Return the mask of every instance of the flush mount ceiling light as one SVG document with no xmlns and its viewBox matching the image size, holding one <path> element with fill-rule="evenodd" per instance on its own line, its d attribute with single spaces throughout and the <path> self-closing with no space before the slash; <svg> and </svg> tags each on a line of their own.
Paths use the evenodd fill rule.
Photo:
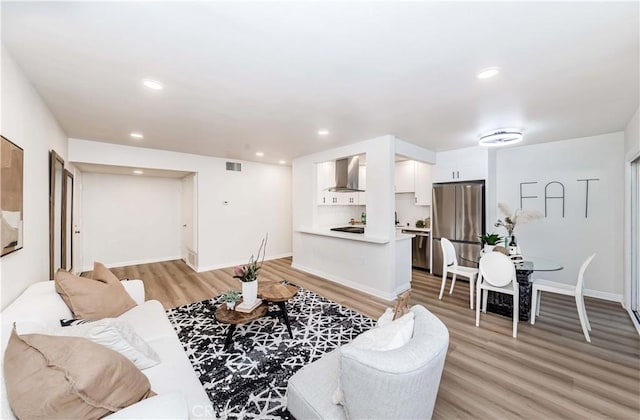
<svg viewBox="0 0 640 420">
<path fill-rule="evenodd" d="M 498 67 L 491 67 L 484 69 L 480 72 L 477 74 L 477 78 L 480 79 L 487 79 L 491 78 L 495 76 L 500 72 L 500 68 Z"/>
<path fill-rule="evenodd" d="M 279 162 L 278 163 L 282 165 L 286 164 L 286 161 L 284 160 L 279 160 Z"/>
<path fill-rule="evenodd" d="M 163 85 L 159 82 L 151 79 L 143 79 L 143 85 L 148 88 L 150 89 L 157 90 L 161 90 L 163 89 Z"/>
<path fill-rule="evenodd" d="M 264 153 L 262 152 L 257 152 L 254 154 L 258 157 L 263 157 L 264 155 Z"/>
<path fill-rule="evenodd" d="M 140 139 L 144 138 L 144 135 L 140 133 L 136 132 L 132 132 L 131 134 L 130 132 L 130 137 L 131 137 L 135 139 Z"/>
<path fill-rule="evenodd" d="M 323 129 L 317 132 L 318 135 L 328 135 L 330 134 L 329 130 Z"/>
<path fill-rule="evenodd" d="M 142 170 L 136 169 L 138 170 L 134 170 L 133 173 L 136 175 L 142 175 L 144 172 Z"/>
<path fill-rule="evenodd" d="M 515 129 L 501 129 L 486 133 L 480 136 L 479 145 L 483 146 L 492 147 L 504 146 L 516 143 L 522 141 L 523 137 L 521 130 Z"/>
</svg>

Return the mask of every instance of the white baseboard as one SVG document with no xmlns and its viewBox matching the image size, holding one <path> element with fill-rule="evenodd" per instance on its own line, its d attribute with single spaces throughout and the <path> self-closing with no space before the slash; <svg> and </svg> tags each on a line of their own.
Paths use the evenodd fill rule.
<svg viewBox="0 0 640 420">
<path fill-rule="evenodd" d="M 152 258 L 148 259 L 134 260 L 129 261 L 119 262 L 104 264 L 107 268 L 114 268 L 128 266 L 153 263 L 169 261 L 176 260 L 182 260 L 181 256 L 170 256 L 168 257 Z M 94 270 L 92 265 L 83 267 L 82 272 L 90 271 Z"/>
<path fill-rule="evenodd" d="M 622 303 L 623 299 L 623 295 L 619 294 L 612 293 L 599 291 L 591 289 L 584 289 L 583 292 L 584 296 L 592 297 L 597 298 L 604 300 Z"/>
<path fill-rule="evenodd" d="M 245 260 L 232 262 L 227 262 L 206 266 L 198 266 L 196 270 L 199 273 L 214 270 L 242 265 L 247 264 L 247 259 L 243 259 Z M 289 257 L 291 257 L 293 253 L 289 252 L 288 253 L 278 254 L 265 257 L 265 261 Z"/>
<path fill-rule="evenodd" d="M 372 295 L 390 302 L 396 299 L 397 294 L 391 293 L 385 293 L 375 289 L 367 287 L 362 285 L 318 270 L 303 266 L 292 262 L 292 268 L 314 275 L 335 283 Z"/>
</svg>

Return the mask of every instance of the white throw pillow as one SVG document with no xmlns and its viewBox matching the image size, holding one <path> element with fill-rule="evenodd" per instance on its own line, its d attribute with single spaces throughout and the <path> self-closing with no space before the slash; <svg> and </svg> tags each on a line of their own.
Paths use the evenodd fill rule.
<svg viewBox="0 0 640 420">
<path fill-rule="evenodd" d="M 414 316 L 413 312 L 409 312 L 396 320 L 389 323 L 362 333 L 351 342 L 354 347 L 365 350 L 384 351 L 396 349 L 408 343 L 413 334 L 414 320 Z"/>
<path fill-rule="evenodd" d="M 381 327 L 390 323 L 393 321 L 394 313 L 393 309 L 389 307 L 390 308 L 386 308 L 385 312 L 378 318 L 377 323 L 377 327 Z"/>
<path fill-rule="evenodd" d="M 386 351 L 396 349 L 401 347 L 408 343 L 413 335 L 414 323 L 414 313 L 410 312 L 393 321 L 393 310 L 389 307 L 378 321 L 378 326 L 357 336 L 350 344 L 357 348 L 365 350 L 382 351 Z M 344 405 L 344 396 L 339 383 L 337 388 L 332 395 L 332 403 Z"/>
<path fill-rule="evenodd" d="M 160 359 L 157 353 L 153 350 L 149 344 L 140 337 L 129 323 L 113 318 L 107 318 L 93 322 L 61 328 L 53 334 L 57 335 L 79 337 L 83 337 L 117 352 L 128 358 L 139 370 L 147 369 L 160 363 Z"/>
</svg>

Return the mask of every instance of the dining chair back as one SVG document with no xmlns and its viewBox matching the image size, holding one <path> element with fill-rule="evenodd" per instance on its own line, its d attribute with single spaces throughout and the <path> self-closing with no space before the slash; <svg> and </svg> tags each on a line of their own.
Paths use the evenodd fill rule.
<svg viewBox="0 0 640 420">
<path fill-rule="evenodd" d="M 486 254 L 481 258 L 479 267 L 481 275 L 483 276 L 488 283 L 495 287 L 505 287 L 515 279 L 515 267 L 512 261 L 505 255 L 499 252 L 492 252 Z"/>
<path fill-rule="evenodd" d="M 582 294 L 584 286 L 584 274 L 589 265 L 596 255 L 596 253 L 594 253 L 584 261 L 580 268 L 578 275 L 578 279 L 576 285 L 576 294 Z"/>
<path fill-rule="evenodd" d="M 513 307 L 512 336 L 517 338 L 517 327 L 519 319 L 519 286 L 517 282 L 515 266 L 509 257 L 499 252 L 488 252 L 481 257 L 479 265 L 479 279 L 477 285 L 476 320 L 476 326 L 479 326 L 480 318 L 481 302 L 482 304 L 482 312 L 486 313 L 488 294 L 489 291 L 511 295 L 513 296 Z"/>
<path fill-rule="evenodd" d="M 456 251 L 452 243 L 446 238 L 441 238 L 441 247 L 443 258 L 442 281 L 439 297 L 440 301 L 443 296 L 448 274 L 452 274 L 452 280 L 449 295 L 453 292 L 457 276 L 465 277 L 469 279 L 470 301 L 470 308 L 473 309 L 475 283 L 478 273 L 478 269 L 459 265 L 458 262 Z"/>
<path fill-rule="evenodd" d="M 566 283 L 562 283 L 541 279 L 536 279 L 533 281 L 532 294 L 532 303 L 531 324 L 534 325 L 536 317 L 540 315 L 540 307 L 542 292 L 554 293 L 574 297 L 583 334 L 587 342 L 591 342 L 589 331 L 591 331 L 591 326 L 588 317 L 584 300 L 583 292 L 584 282 L 584 275 L 586 270 L 596 255 L 595 252 L 585 260 L 579 269 L 577 281 L 575 286 Z"/>
<path fill-rule="evenodd" d="M 452 243 L 446 238 L 441 238 L 441 245 L 443 257 L 443 263 L 445 267 L 453 265 L 458 265 L 457 257 L 455 249 Z"/>
</svg>

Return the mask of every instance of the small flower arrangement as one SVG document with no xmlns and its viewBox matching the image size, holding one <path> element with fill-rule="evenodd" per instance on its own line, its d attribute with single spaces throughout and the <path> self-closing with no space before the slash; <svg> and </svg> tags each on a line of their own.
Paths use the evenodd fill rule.
<svg viewBox="0 0 640 420">
<path fill-rule="evenodd" d="M 223 300 L 226 302 L 231 303 L 235 303 L 239 300 L 240 296 L 240 292 L 235 290 L 227 290 L 223 295 Z"/>
<path fill-rule="evenodd" d="M 262 240 L 256 257 L 252 254 L 249 260 L 248 264 L 234 267 L 233 271 L 234 275 L 233 278 L 236 278 L 243 282 L 251 282 L 257 280 L 258 273 L 261 268 L 264 261 L 266 251 L 266 247 L 268 239 L 268 233 Z M 262 258 L 260 258 L 261 252 L 262 254 Z"/>
<path fill-rule="evenodd" d="M 499 202 L 498 207 L 504 216 L 504 220 L 500 219 L 495 223 L 495 227 L 504 227 L 507 231 L 509 237 L 513 236 L 513 232 L 518 224 L 523 224 L 542 218 L 543 216 L 539 211 L 533 210 L 517 209 L 513 214 L 506 204 Z"/>
</svg>

